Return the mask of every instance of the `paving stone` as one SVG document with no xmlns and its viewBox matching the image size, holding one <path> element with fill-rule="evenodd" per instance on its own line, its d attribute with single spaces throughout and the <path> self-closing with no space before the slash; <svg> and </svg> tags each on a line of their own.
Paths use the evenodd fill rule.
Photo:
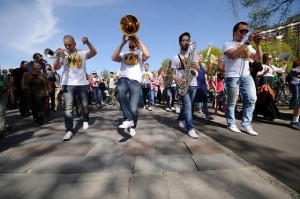
<svg viewBox="0 0 300 199">
<path fill-rule="evenodd" d="M 51 155 L 54 156 L 85 156 L 95 145 L 95 143 L 68 143 L 64 145 L 58 150 L 53 154 Z"/>
<path fill-rule="evenodd" d="M 192 158 L 196 164 L 200 171 L 208 170 L 227 169 L 234 168 L 238 168 L 247 166 L 249 165 L 245 165 L 244 162 L 240 162 L 234 158 L 226 154 L 211 154 L 207 155 L 192 155 Z"/>
<path fill-rule="evenodd" d="M 193 155 L 194 154 L 209 154 L 224 153 L 224 151 L 215 145 L 215 144 L 204 139 L 200 140 L 193 140 L 195 141 L 189 140 L 184 141 L 186 145 Z"/>
<path fill-rule="evenodd" d="M 116 142 L 99 142 L 85 155 L 88 156 L 106 156 L 104 155 L 111 156 L 119 156 L 123 155 L 126 144 L 124 141 L 124 143 Z"/>
<path fill-rule="evenodd" d="M 168 183 L 169 193 L 169 198 L 176 199 L 189 198 L 213 198 L 211 199 L 220 198 L 239 198 L 243 199 L 258 198 L 292 198 L 287 194 L 282 192 L 277 189 L 259 175 L 253 172 L 248 168 L 236 168 L 234 169 L 228 169 L 197 172 L 170 173 L 166 174 Z"/>
<path fill-rule="evenodd" d="M 196 171 L 198 170 L 195 164 L 189 155 L 157 155 L 155 156 L 137 156 L 135 165 L 134 169 L 134 173 L 146 173 L 169 172 L 173 172 L 192 171 Z"/>
<path fill-rule="evenodd" d="M 153 142 L 146 142 L 132 141 L 127 143 L 124 151 L 124 155 L 130 155 L 134 156 L 145 155 L 155 155 L 155 143 Z"/>
<path fill-rule="evenodd" d="M 155 145 L 155 153 L 158 155 L 176 155 L 174 154 L 183 155 L 189 155 L 190 153 L 189 149 L 186 146 L 184 142 L 177 141 L 175 142 L 157 142 Z"/>
<path fill-rule="evenodd" d="M 142 198 L 144 199 L 169 198 L 168 190 L 168 186 L 166 176 L 140 176 L 138 177 L 132 177 L 130 181 L 129 199 L 130 198 Z"/>
<path fill-rule="evenodd" d="M 8 172 L 21 173 L 25 172 L 40 162 L 44 158 L 38 157 L 0 157 L 0 172 Z"/>
<path fill-rule="evenodd" d="M 134 162 L 135 164 L 135 158 L 131 156 L 113 157 L 115 156 L 88 156 L 84 157 L 78 156 L 60 156 L 54 157 L 52 156 L 47 158 L 37 165 L 29 170 L 28 173 L 41 173 L 56 174 L 63 173 L 61 174 L 80 173 L 87 173 L 110 172 L 116 172 L 114 171 L 121 172 L 128 171 L 133 172 Z"/>
</svg>

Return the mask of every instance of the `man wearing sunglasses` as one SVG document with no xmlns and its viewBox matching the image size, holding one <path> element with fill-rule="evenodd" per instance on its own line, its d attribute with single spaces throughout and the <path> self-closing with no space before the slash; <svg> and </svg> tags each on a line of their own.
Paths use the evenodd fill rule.
<svg viewBox="0 0 300 199">
<path fill-rule="evenodd" d="M 227 107 L 226 114 L 228 129 L 236 133 L 243 131 L 251 135 L 255 136 L 258 134 L 252 128 L 251 124 L 256 100 L 257 99 L 255 85 L 253 79 L 250 74 L 249 63 L 249 57 L 256 61 L 261 62 L 262 52 L 260 45 L 260 40 L 262 39 L 258 35 L 258 31 L 253 31 L 243 43 L 243 40 L 249 31 L 248 28 L 248 24 L 244 22 L 239 22 L 234 26 L 233 31 L 233 40 L 224 44 L 222 52 L 224 54 L 225 70 L 225 79 L 227 90 Z M 236 126 L 236 122 L 234 113 L 236 104 L 238 99 L 238 95 L 241 95 L 244 102 L 243 114 L 241 124 L 241 130 Z M 254 50 L 250 44 L 253 40 L 255 44 L 255 48 Z"/>
</svg>

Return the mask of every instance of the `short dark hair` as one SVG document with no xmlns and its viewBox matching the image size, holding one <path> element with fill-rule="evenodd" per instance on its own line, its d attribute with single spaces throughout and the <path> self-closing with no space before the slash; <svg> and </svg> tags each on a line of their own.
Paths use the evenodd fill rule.
<svg viewBox="0 0 300 199">
<path fill-rule="evenodd" d="M 179 42 L 181 42 L 183 37 L 186 36 L 188 36 L 190 40 L 190 33 L 186 32 L 182 33 L 179 37 Z"/>
<path fill-rule="evenodd" d="M 295 61 L 294 60 L 292 67 L 292 68 L 296 68 L 296 67 L 300 66 L 300 59 L 299 59 Z"/>
<path fill-rule="evenodd" d="M 240 25 L 247 25 L 248 27 L 248 23 L 241 21 L 243 22 L 238 22 L 238 23 L 234 25 L 233 30 L 233 32 L 236 32 L 238 29 Z"/>
<path fill-rule="evenodd" d="M 33 55 L 33 59 L 36 60 L 38 58 L 36 57 L 43 56 L 39 53 L 34 53 Z"/>
</svg>

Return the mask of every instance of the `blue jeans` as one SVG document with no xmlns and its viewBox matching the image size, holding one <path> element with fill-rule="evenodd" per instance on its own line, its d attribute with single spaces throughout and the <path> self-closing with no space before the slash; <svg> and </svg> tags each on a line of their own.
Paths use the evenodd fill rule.
<svg viewBox="0 0 300 199">
<path fill-rule="evenodd" d="M 257 99 L 256 93 L 256 89 L 252 76 L 248 75 L 250 76 L 240 77 L 231 77 L 225 78 L 226 85 L 227 99 L 227 107 L 226 114 L 227 122 L 228 126 L 235 124 L 236 124 L 235 115 L 235 108 L 238 98 L 239 92 L 242 97 L 243 101 L 243 115 L 242 119 L 241 124 L 243 127 L 247 127 L 251 124 L 253 116 L 253 112 L 255 107 L 255 103 Z"/>
<path fill-rule="evenodd" d="M 176 87 L 172 86 L 174 87 L 171 87 L 167 88 L 167 95 L 166 108 L 169 108 L 174 107 L 175 98 L 176 92 Z M 170 103 L 171 97 L 172 98 L 171 105 Z"/>
<path fill-rule="evenodd" d="M 188 131 L 192 129 L 194 129 L 192 114 L 192 104 L 197 90 L 197 86 L 190 86 L 186 95 L 182 96 L 181 97 L 182 104 L 183 106 L 178 117 L 177 121 L 180 121 L 185 120 L 187 129 Z"/>
<path fill-rule="evenodd" d="M 134 121 L 134 127 L 132 128 L 136 128 L 137 124 L 138 116 L 138 107 L 140 98 L 141 88 L 141 83 L 135 80 L 131 80 L 127 78 L 122 78 L 118 79 L 117 87 L 118 93 L 118 99 L 123 113 L 124 121 Z"/>
<path fill-rule="evenodd" d="M 83 117 L 83 121 L 86 122 L 89 120 L 89 116 L 88 97 L 88 90 L 87 85 L 81 85 L 77 86 L 71 85 L 63 85 L 62 88 L 63 97 L 64 101 L 65 115 L 65 122 L 66 132 L 70 131 L 74 132 L 73 125 L 73 111 L 74 103 L 78 103 L 76 102 L 78 101 L 74 102 L 75 97 L 77 96 L 81 105 L 82 109 Z"/>
<path fill-rule="evenodd" d="M 102 97 L 102 92 L 99 87 L 93 87 L 93 94 L 94 100 L 96 103 L 96 105 L 101 105 Z"/>
</svg>

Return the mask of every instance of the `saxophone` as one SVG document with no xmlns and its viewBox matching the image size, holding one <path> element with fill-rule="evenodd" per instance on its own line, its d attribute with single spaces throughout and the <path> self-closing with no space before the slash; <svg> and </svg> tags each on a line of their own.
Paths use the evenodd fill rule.
<svg viewBox="0 0 300 199">
<path fill-rule="evenodd" d="M 178 94 L 182 96 L 186 95 L 188 91 L 189 87 L 190 84 L 193 78 L 198 76 L 198 71 L 195 69 L 191 67 L 190 67 L 192 62 L 193 62 L 194 55 L 196 47 L 196 42 L 194 42 L 190 44 L 190 51 L 187 59 L 187 63 L 185 68 L 184 70 L 184 74 L 182 78 L 183 79 L 185 80 L 185 83 L 181 85 L 179 85 Z"/>
<path fill-rule="evenodd" d="M 166 75 L 163 80 L 164 87 L 167 88 L 171 87 L 173 80 L 172 76 L 171 75 L 171 68 L 168 68 L 166 72 Z"/>
</svg>

